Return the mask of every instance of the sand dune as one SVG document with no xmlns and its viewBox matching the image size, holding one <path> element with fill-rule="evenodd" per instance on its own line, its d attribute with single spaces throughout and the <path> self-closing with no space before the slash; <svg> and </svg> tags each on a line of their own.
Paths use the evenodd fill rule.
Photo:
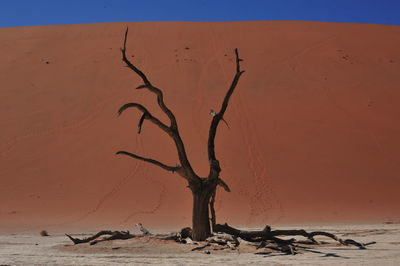
<svg viewBox="0 0 400 266">
<path fill-rule="evenodd" d="M 233 97 L 225 118 L 231 128 L 220 125 L 216 142 L 216 152 L 221 162 L 223 178 L 231 185 L 232 193 L 218 192 L 217 210 L 219 220 L 245 226 L 302 222 L 312 223 L 399 220 L 400 126 L 398 122 L 400 91 L 400 30 L 398 26 L 281 21 L 275 22 L 184 23 L 122 23 L 6 28 L 0 28 L 0 129 L 0 230 L 35 230 L 39 228 L 77 227 L 125 227 L 139 221 L 150 227 L 177 227 L 191 224 L 191 196 L 184 181 L 178 176 L 126 157 L 116 156 L 115 152 L 122 149 L 155 158 L 169 164 L 178 163 L 174 146 L 165 134 L 149 123 L 145 123 L 141 135 L 135 133 L 140 113 L 131 110 L 117 118 L 117 110 L 124 103 L 134 101 L 145 105 L 162 120 L 167 119 L 157 108 L 154 97 L 146 91 L 134 91 L 141 81 L 121 62 L 119 51 L 125 27 L 129 26 L 128 54 L 156 85 L 164 90 L 166 102 L 176 115 L 189 157 L 196 171 L 201 175 L 207 174 L 206 144 L 210 120 L 209 109 L 218 108 L 234 74 L 233 49 L 238 48 L 246 70 Z"/>
</svg>

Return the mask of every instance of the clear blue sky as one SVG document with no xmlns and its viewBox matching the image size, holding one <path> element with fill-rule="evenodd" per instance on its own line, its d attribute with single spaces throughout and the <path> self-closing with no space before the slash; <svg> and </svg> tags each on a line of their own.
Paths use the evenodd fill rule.
<svg viewBox="0 0 400 266">
<path fill-rule="evenodd" d="M 7 27 L 41 25 L 72 24 L 106 22 L 149 21 L 228 21 L 251 20 L 301 20 L 341 22 L 374 23 L 400 25 L 400 0 L 0 0 L 0 27 Z"/>
</svg>

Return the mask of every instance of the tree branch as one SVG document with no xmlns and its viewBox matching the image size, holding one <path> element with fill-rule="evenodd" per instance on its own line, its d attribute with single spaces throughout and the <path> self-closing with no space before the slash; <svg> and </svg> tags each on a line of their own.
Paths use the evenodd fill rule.
<svg viewBox="0 0 400 266">
<path fill-rule="evenodd" d="M 143 113 L 143 114 L 140 119 L 138 125 L 138 134 L 142 133 L 141 132 L 142 125 L 144 121 L 146 118 L 146 113 Z"/>
<path fill-rule="evenodd" d="M 177 124 L 175 116 L 165 104 L 163 98 L 163 94 L 161 90 L 153 86 L 145 74 L 133 64 L 130 62 L 126 55 L 126 46 L 128 34 L 128 28 L 127 28 L 125 33 L 124 44 L 123 48 L 121 48 L 122 55 L 122 59 L 127 65 L 127 67 L 134 71 L 139 77 L 143 80 L 144 84 L 137 87 L 136 89 L 139 89 L 146 88 L 157 95 L 157 101 L 160 107 L 163 111 L 169 118 L 171 122 L 171 127 L 173 128 L 177 128 Z"/>
<path fill-rule="evenodd" d="M 174 167 L 166 165 L 158 161 L 153 159 L 147 158 L 142 157 L 135 154 L 124 151 L 119 151 L 116 153 L 117 155 L 121 154 L 129 156 L 134 158 L 140 160 L 156 165 L 167 171 L 176 172 L 180 170 L 181 168 L 181 166 L 176 166 Z"/>
<path fill-rule="evenodd" d="M 122 56 L 122 60 L 128 65 L 126 66 L 133 70 L 136 74 L 140 76 L 143 81 L 146 85 L 151 85 L 150 81 L 147 78 L 144 73 L 135 66 L 127 59 L 126 54 L 126 47 L 128 32 L 128 28 L 127 28 L 125 33 L 124 42 L 123 48 L 121 48 Z"/>
<path fill-rule="evenodd" d="M 139 86 L 135 89 L 141 89 L 146 88 L 148 89 L 155 94 L 156 94 L 157 98 L 157 102 L 160 107 L 165 114 L 167 115 L 170 120 L 171 124 L 171 128 L 177 129 L 178 127 L 176 119 L 174 115 L 170 110 L 165 104 L 163 99 L 163 95 L 162 91 L 158 88 L 150 84 L 145 84 L 140 86 Z"/>
<path fill-rule="evenodd" d="M 217 176 L 220 171 L 219 163 L 216 158 L 214 145 L 216 134 L 217 128 L 220 122 L 223 118 L 225 112 L 228 106 L 230 98 L 234 91 L 238 83 L 241 76 L 244 72 L 240 70 L 240 62 L 244 60 L 239 58 L 238 50 L 236 47 L 235 51 L 236 59 L 236 73 L 230 86 L 226 94 L 222 104 L 219 112 L 214 115 L 211 123 L 209 131 L 208 148 L 208 155 L 210 166 L 210 172 L 209 177 Z"/>
<path fill-rule="evenodd" d="M 239 237 L 247 241 L 256 242 L 268 240 L 272 240 L 278 243 L 282 243 L 291 244 L 297 242 L 295 239 L 291 239 L 287 240 L 278 238 L 278 236 L 302 236 L 307 238 L 317 245 L 318 242 L 313 238 L 316 236 L 323 236 L 328 237 L 338 242 L 343 245 L 352 245 L 357 247 L 361 249 L 366 249 L 366 246 L 373 244 L 376 242 L 361 243 L 351 239 L 347 239 L 343 240 L 331 233 L 322 231 L 308 232 L 302 229 L 298 230 L 271 230 L 271 226 L 267 226 L 261 231 L 246 231 L 237 229 L 232 227 L 225 223 L 226 224 L 216 224 L 214 228 L 214 232 L 226 233 L 234 236 Z"/>
<path fill-rule="evenodd" d="M 138 127 L 138 133 L 142 132 L 141 131 L 141 129 L 144 119 L 145 119 L 149 120 L 171 136 L 172 132 L 170 128 L 160 121 L 160 120 L 153 116 L 151 114 L 143 105 L 136 103 L 126 103 L 128 104 L 124 104 L 118 111 L 119 116 L 120 115 L 126 110 L 130 108 L 136 108 L 143 112 L 143 114 L 139 122 Z"/>
<path fill-rule="evenodd" d="M 162 110 L 168 117 L 171 124 L 169 128 L 168 133 L 173 139 L 176 145 L 178 152 L 179 159 L 182 166 L 188 171 L 190 176 L 195 176 L 194 172 L 188 160 L 184 145 L 179 133 L 178 128 L 177 122 L 175 117 L 171 110 L 165 105 L 162 91 L 158 88 L 152 85 L 152 84 L 144 73 L 133 64 L 129 60 L 126 55 L 126 46 L 128 34 L 128 29 L 127 27 L 125 34 L 123 46 L 121 49 L 122 56 L 122 60 L 126 63 L 127 67 L 134 71 L 143 81 L 144 84 L 137 87 L 136 89 L 140 89 L 147 88 L 157 96 L 157 100 L 158 104 Z M 149 119 L 153 122 L 157 122 L 157 125 L 159 120 Z M 139 129 L 141 128 L 141 124 L 139 121 Z M 140 109 L 138 105 L 137 107 Z"/>
<path fill-rule="evenodd" d="M 214 228 L 216 224 L 216 220 L 215 207 L 214 208 L 215 203 L 216 193 L 216 188 L 212 193 L 209 205 L 211 217 L 211 228 L 213 232 L 214 230 Z"/>
<path fill-rule="evenodd" d="M 218 178 L 218 182 L 217 184 L 223 188 L 226 192 L 231 192 L 231 191 L 228 185 L 220 178 Z"/>
<path fill-rule="evenodd" d="M 67 234 L 64 234 L 75 244 L 73 245 L 84 243 L 90 243 L 90 245 L 94 245 L 98 243 L 98 242 L 110 240 L 121 239 L 123 240 L 132 238 L 137 237 L 128 231 L 109 231 L 103 230 L 105 231 L 101 231 L 94 235 L 83 239 L 75 238 Z M 109 235 L 110 236 L 99 240 L 96 240 L 100 237 L 105 235 Z"/>
</svg>

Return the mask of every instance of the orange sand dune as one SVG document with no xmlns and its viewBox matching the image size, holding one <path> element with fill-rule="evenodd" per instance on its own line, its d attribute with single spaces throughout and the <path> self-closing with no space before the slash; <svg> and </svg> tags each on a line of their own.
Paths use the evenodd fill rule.
<svg viewBox="0 0 400 266">
<path fill-rule="evenodd" d="M 156 167 L 127 157 L 114 155 L 117 150 L 127 150 L 171 164 L 178 162 L 174 146 L 167 136 L 152 124 L 145 122 L 141 135 L 136 135 L 136 126 L 141 114 L 131 109 L 118 118 L 117 111 L 122 104 L 132 101 L 144 104 L 165 122 L 166 118 L 157 108 L 154 96 L 144 90 L 134 91 L 141 81 L 121 62 L 120 50 L 125 27 L 129 25 L 128 53 L 131 58 L 165 94 L 165 101 L 176 114 L 190 160 L 199 174 L 207 175 L 207 138 L 210 121 L 209 108 L 218 109 L 234 74 L 233 49 L 237 47 L 244 61 L 242 67 L 246 70 L 233 96 L 225 118 L 231 129 L 221 124 L 217 135 L 216 152 L 221 162 L 223 177 L 232 189 L 232 194 L 218 190 L 217 212 L 219 221 L 246 226 L 307 222 L 318 223 L 360 221 L 382 221 L 399 219 L 400 187 L 400 26 L 282 21 L 278 22 L 180 23 L 121 23 L 9 28 L 0 28 L 0 129 L 0 230 L 27 230 L 42 228 L 96 226 L 125 228 L 139 221 L 150 227 L 178 227 L 191 224 L 191 195 L 183 179 Z"/>
</svg>

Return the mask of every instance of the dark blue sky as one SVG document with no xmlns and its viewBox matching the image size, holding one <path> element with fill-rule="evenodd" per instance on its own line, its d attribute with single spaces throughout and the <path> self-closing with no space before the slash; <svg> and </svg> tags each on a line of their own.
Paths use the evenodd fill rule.
<svg viewBox="0 0 400 266">
<path fill-rule="evenodd" d="M 72 24 L 106 22 L 147 21 L 227 21 L 250 20 L 304 20 L 338 22 L 346 22 L 369 23 L 400 25 L 400 0 L 0 0 L 0 27 L 9 27 L 39 25 Z"/>
</svg>

